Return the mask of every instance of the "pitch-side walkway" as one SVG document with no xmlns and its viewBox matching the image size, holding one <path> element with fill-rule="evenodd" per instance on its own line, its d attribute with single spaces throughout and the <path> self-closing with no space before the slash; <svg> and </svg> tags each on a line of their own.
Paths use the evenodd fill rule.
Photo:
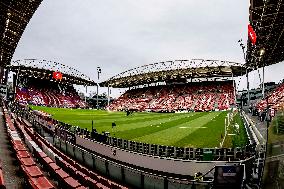
<svg viewBox="0 0 284 189">
<path fill-rule="evenodd" d="M 0 108 L 0 158 L 2 162 L 2 166 L 5 184 L 7 189 L 20 189 L 24 188 L 23 185 L 24 181 L 22 176 L 19 175 L 19 166 L 15 164 L 16 160 L 13 155 L 11 150 L 12 148 L 9 143 L 9 139 L 7 135 L 7 131 L 5 126 L 4 123 L 3 114 L 3 110 L 1 106 Z"/>
<path fill-rule="evenodd" d="M 265 140 L 268 138 L 266 138 L 267 132 L 267 128 L 266 124 L 267 124 L 265 121 L 261 122 L 262 121 L 258 120 L 257 116 L 252 116 L 251 114 L 247 114 L 252 121 L 254 122 L 256 127 Z"/>
</svg>

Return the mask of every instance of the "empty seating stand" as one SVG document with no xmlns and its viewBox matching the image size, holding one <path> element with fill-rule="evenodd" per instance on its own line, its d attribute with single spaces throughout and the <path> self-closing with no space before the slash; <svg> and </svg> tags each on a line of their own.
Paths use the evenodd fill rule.
<svg viewBox="0 0 284 189">
<path fill-rule="evenodd" d="M 284 107 L 284 83 L 281 83 L 275 90 L 270 93 L 271 94 L 265 95 L 267 96 L 269 105 L 271 105 L 271 109 L 272 108 L 275 110 L 277 110 Z M 262 99 L 256 103 L 256 108 L 261 112 L 265 110 L 267 106 L 267 99 Z"/>
<path fill-rule="evenodd" d="M 194 83 L 174 85 L 154 86 L 144 88 L 132 89 L 127 91 L 116 100 L 109 106 L 107 108 L 110 110 L 117 111 L 119 110 L 130 109 L 138 111 L 174 111 L 183 110 L 206 111 L 211 111 L 217 109 L 221 110 L 225 110 L 229 109 L 231 104 L 235 104 L 234 89 L 232 81 L 224 81 L 220 82 L 208 82 Z M 217 104 L 217 106 L 213 105 Z"/>
<path fill-rule="evenodd" d="M 76 107 L 85 108 L 87 107 L 87 104 L 82 100 L 73 86 L 66 86 L 64 85 L 60 87 L 58 85 L 60 84 L 54 84 L 51 82 L 41 80 L 41 82 L 39 82 L 30 78 L 30 79 L 26 84 L 25 82 L 25 87 L 17 87 L 16 92 L 16 98 L 15 98 L 19 103 L 24 104 L 31 103 L 29 104 L 37 105 L 41 105 L 57 107 L 61 107 L 76 108 Z"/>
<path fill-rule="evenodd" d="M 83 187 L 79 181 L 72 177 L 61 168 L 55 164 L 55 162 L 42 151 L 42 149 L 44 144 L 42 142 L 38 141 L 36 137 L 35 138 L 31 131 L 28 127 L 23 125 L 15 116 L 14 118 L 16 125 L 24 136 L 29 139 L 30 143 L 27 145 L 32 147 L 30 147 L 33 154 L 38 161 L 44 168 L 44 170 L 47 170 L 54 180 L 56 180 L 58 183 L 59 188 L 85 188 L 87 187 Z M 19 156 L 26 156 L 20 160 L 22 165 L 26 167 L 22 167 L 24 171 L 29 172 L 33 174 L 33 176 L 40 176 L 40 172 L 38 168 L 34 166 L 35 162 L 33 160 L 29 155 L 21 153 Z M 39 180 L 37 181 L 43 181 L 43 179 Z M 29 137 L 32 136 L 32 138 Z M 43 182 L 38 182 L 41 183 Z"/>
<path fill-rule="evenodd" d="M 35 144 L 33 144 L 33 152 L 35 157 L 38 161 L 51 176 L 53 178 L 58 181 L 60 187 L 77 188 L 102 188 L 106 189 L 117 188 L 126 188 L 111 181 L 95 173 L 80 165 L 64 154 L 53 146 L 48 142 L 41 136 L 35 132 L 34 132 L 32 128 L 28 126 L 28 124 L 24 121 L 15 117 L 14 119 L 17 126 L 22 130 L 23 134 L 30 136 Z M 48 152 L 52 154 L 54 158 L 48 157 L 46 153 L 42 149 L 48 149 Z M 19 156 L 29 157 L 28 155 L 20 152 Z M 24 163 L 29 164 L 33 164 L 29 159 Z M 36 150 L 37 147 L 41 150 Z"/>
<path fill-rule="evenodd" d="M 6 121 L 7 129 L 10 140 L 17 158 L 19 160 L 20 166 L 23 172 L 24 172 L 25 178 L 28 184 L 31 188 L 38 189 L 50 189 L 55 188 L 53 184 L 44 176 L 42 171 L 37 165 L 34 161 L 30 153 L 27 149 L 24 143 L 18 133 L 9 115 L 5 106 L 4 107 L 4 117 Z M 30 138 L 26 138 L 26 140 L 30 140 Z"/>
</svg>

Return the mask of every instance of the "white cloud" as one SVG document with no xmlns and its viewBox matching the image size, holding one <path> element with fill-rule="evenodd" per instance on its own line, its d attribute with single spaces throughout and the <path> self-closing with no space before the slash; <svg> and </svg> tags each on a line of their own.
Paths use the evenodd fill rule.
<svg viewBox="0 0 284 189">
<path fill-rule="evenodd" d="M 100 66 L 102 70 L 102 81 L 121 72 L 134 67 L 161 61 L 176 59 L 189 59 L 193 58 L 216 59 L 243 62 L 242 52 L 237 42 L 240 38 L 247 39 L 247 30 L 249 2 L 236 0 L 205 0 L 201 1 L 191 0 L 106 0 L 102 1 L 96 0 L 61 0 L 57 1 L 43 1 L 24 33 L 15 54 L 13 59 L 34 58 L 53 60 L 71 66 L 88 75 L 96 81 L 96 67 Z M 273 79 L 272 74 L 266 77 Z"/>
</svg>

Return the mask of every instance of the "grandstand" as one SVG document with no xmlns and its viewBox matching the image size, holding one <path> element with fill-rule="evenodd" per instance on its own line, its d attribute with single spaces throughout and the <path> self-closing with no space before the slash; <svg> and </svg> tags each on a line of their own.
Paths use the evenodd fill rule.
<svg viewBox="0 0 284 189">
<path fill-rule="evenodd" d="M 137 111 L 171 112 L 174 111 L 202 111 L 223 110 L 227 110 L 231 107 L 236 104 L 236 97 L 234 77 L 239 76 L 244 74 L 243 69 L 241 65 L 233 62 L 213 60 L 194 59 L 192 60 L 177 60 L 151 64 L 129 70 L 119 74 L 100 84 L 101 86 L 124 87 L 132 87 L 132 89 L 128 91 L 107 107 L 110 110 L 122 110 L 129 109 Z M 157 86 L 155 85 L 159 82 L 164 82 L 165 84 Z M 197 80 L 199 82 L 194 82 L 193 80 Z"/>
<path fill-rule="evenodd" d="M 74 89 L 73 84 L 94 85 L 95 83 L 89 78 L 83 74 L 74 69 L 64 65 L 54 62 L 43 60 L 29 59 L 15 61 L 8 67 L 14 74 L 14 80 L 15 100 L 19 101 L 22 104 L 28 104 L 55 107 L 78 108 L 86 108 L 88 105 L 79 96 L 76 90 Z M 60 73 L 62 78 L 58 79 L 54 77 L 54 73 L 58 73 L 56 72 Z M 30 77 L 32 75 L 35 77 Z"/>
<path fill-rule="evenodd" d="M 79 108 L 86 108 L 87 104 L 81 99 L 76 91 L 72 85 L 53 84 L 52 82 L 48 81 L 39 81 L 35 79 L 29 79 L 25 84 L 19 83 L 18 87 L 16 89 L 16 95 L 15 99 L 21 103 L 22 104 L 28 104 L 46 106 L 54 107 Z"/>
<path fill-rule="evenodd" d="M 221 82 L 205 82 L 197 83 L 181 84 L 169 85 L 130 90 L 125 93 L 109 106 L 108 109 L 114 111 L 129 109 L 137 111 L 169 112 L 178 111 L 203 111 L 224 110 L 228 110 L 231 106 L 235 104 L 233 81 L 223 81 Z"/>
<path fill-rule="evenodd" d="M 264 111 L 265 108 L 269 105 L 271 105 L 270 109 L 271 108 L 274 108 L 272 109 L 277 110 L 283 107 L 284 105 L 284 84 L 282 83 L 280 83 L 275 90 L 274 90 L 270 93 L 268 93 L 266 98 L 269 98 L 267 99 L 262 99 L 258 102 L 256 104 L 256 108 L 260 111 Z M 267 103 L 268 101 L 268 104 Z"/>
</svg>

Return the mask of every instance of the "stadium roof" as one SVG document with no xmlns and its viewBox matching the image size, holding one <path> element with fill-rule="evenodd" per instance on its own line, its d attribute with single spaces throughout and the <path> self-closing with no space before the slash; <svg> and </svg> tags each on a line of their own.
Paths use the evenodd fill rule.
<svg viewBox="0 0 284 189">
<path fill-rule="evenodd" d="M 8 65 L 11 61 L 15 50 L 20 39 L 26 27 L 33 15 L 36 10 L 42 1 L 43 0 L 1 0 L 0 3 L 0 66 Z"/>
<path fill-rule="evenodd" d="M 256 68 L 269 65 L 275 64 L 280 62 L 284 60 L 284 23 L 284 7 L 283 5 L 284 1 L 280 0 L 250 0 L 249 19 L 251 25 L 256 33 L 257 37 L 256 43 L 254 46 L 248 39 L 247 50 L 247 56 L 246 60 L 248 65 Z M 260 58 L 260 50 L 262 49 L 266 50 L 262 58 Z"/>
<path fill-rule="evenodd" d="M 190 78 L 221 77 L 225 77 L 240 76 L 245 74 L 245 69 L 243 69 L 243 64 L 238 63 L 234 62 L 215 60 L 193 59 L 191 60 L 178 60 L 162 62 L 146 65 L 131 69 L 121 73 L 101 83 L 100 82 L 100 86 L 107 87 L 107 86 L 121 88 L 136 86 L 140 85 L 153 83 L 165 81 L 185 81 Z"/>
<path fill-rule="evenodd" d="M 84 74 L 75 69 L 57 62 L 45 60 L 31 59 L 23 59 L 25 60 L 20 60 L 12 61 L 12 64 L 6 67 L 10 69 L 9 70 L 19 74 L 19 76 L 26 77 L 32 77 L 44 79 L 51 79 L 52 77 L 53 72 L 61 72 L 63 76 L 61 82 L 64 82 L 72 84 L 85 85 L 92 86 L 97 84 L 87 76 Z"/>
</svg>

